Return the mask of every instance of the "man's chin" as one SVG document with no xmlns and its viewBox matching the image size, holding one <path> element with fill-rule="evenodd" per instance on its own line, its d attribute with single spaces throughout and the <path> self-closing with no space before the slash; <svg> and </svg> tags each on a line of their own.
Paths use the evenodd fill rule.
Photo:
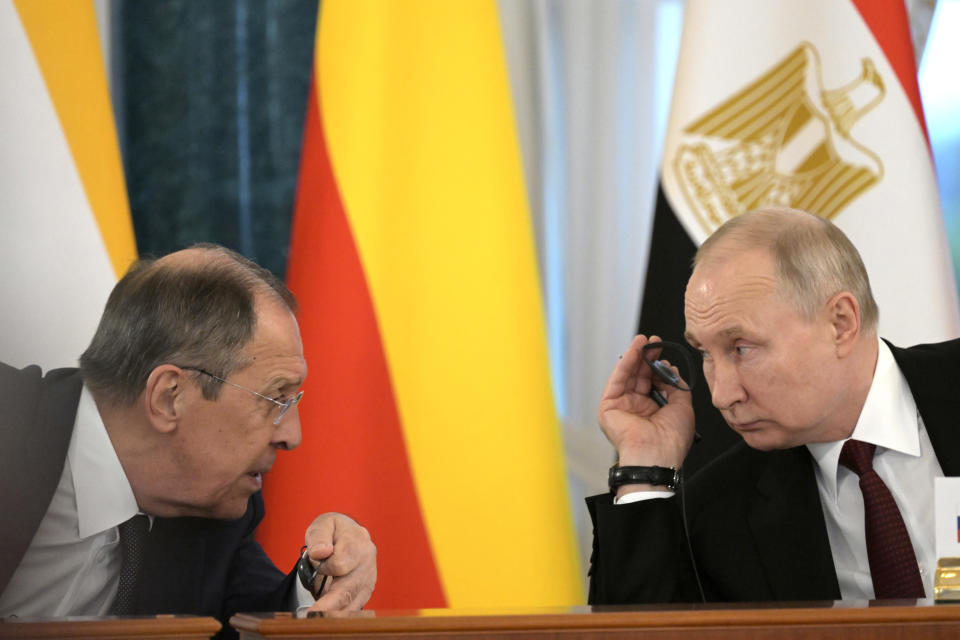
<svg viewBox="0 0 960 640">
<path fill-rule="evenodd" d="M 751 430 L 738 431 L 748 446 L 756 450 L 765 451 L 780 449 L 785 447 L 784 443 L 778 438 L 776 433 L 769 429 L 753 429 Z"/>
<path fill-rule="evenodd" d="M 210 509 L 206 517 L 215 519 L 228 520 L 235 520 L 243 517 L 247 510 L 249 502 L 249 496 L 245 498 L 232 498 L 224 501 L 216 505 Z"/>
<path fill-rule="evenodd" d="M 156 500 L 148 504 L 141 505 L 145 512 L 151 515 L 163 518 L 189 517 L 225 520 L 235 520 L 243 517 L 248 509 L 250 498 L 255 492 L 249 487 L 241 487 L 233 486 L 229 493 L 220 492 L 214 495 L 199 496 L 195 495 L 177 500 Z"/>
<path fill-rule="evenodd" d="M 209 518 L 225 520 L 235 520 L 241 518 L 246 514 L 251 496 L 258 492 L 252 486 L 234 486 L 230 494 L 222 496 L 217 502 L 209 506 L 206 510 L 205 517 Z"/>
</svg>

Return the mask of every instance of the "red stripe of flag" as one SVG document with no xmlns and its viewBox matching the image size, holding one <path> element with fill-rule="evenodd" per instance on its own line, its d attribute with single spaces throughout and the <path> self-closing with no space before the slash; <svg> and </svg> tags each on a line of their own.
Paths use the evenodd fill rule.
<svg viewBox="0 0 960 640">
<path fill-rule="evenodd" d="M 918 84 L 915 56 L 909 29 L 909 20 L 904 0 L 852 0 L 855 6 L 885 54 L 912 106 L 922 131 L 929 142 Z"/>
<path fill-rule="evenodd" d="M 331 166 L 314 87 L 311 82 L 287 275 L 288 284 L 300 302 L 299 320 L 309 372 L 300 411 L 304 442 L 296 451 L 280 455 L 275 466 L 263 482 L 268 514 L 259 529 L 259 540 L 280 567 L 288 566 L 302 542 L 305 528 L 315 515 L 331 510 L 346 513 L 368 528 L 378 548 L 378 582 L 369 608 L 444 607 L 446 603 L 415 490 L 385 356 L 368 285 Z"/>
</svg>

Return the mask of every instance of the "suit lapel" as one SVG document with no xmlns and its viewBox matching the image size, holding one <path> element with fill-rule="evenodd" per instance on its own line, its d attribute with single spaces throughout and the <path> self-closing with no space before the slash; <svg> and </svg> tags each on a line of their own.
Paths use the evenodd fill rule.
<svg viewBox="0 0 960 640">
<path fill-rule="evenodd" d="M 804 446 L 791 449 L 772 452 L 766 456 L 766 466 L 760 474 L 748 513 L 748 522 L 772 595 L 772 599 L 785 601 L 808 600 L 823 600 L 826 594 L 833 594 L 834 599 L 840 599 L 840 592 L 813 470 L 808 452 Z"/>
<path fill-rule="evenodd" d="M 0 511 L 9 520 L 0 530 L 0 593 L 4 590 L 16 568 L 19 564 L 44 516 L 62 475 L 82 385 L 76 369 L 54 370 L 42 379 L 40 369 L 35 365 L 19 371 L 0 364 L 0 387 L 3 391 L 3 404 L 6 412 L 3 431 L 4 451 L 0 458 Z"/>
<path fill-rule="evenodd" d="M 168 519 L 156 518 L 147 539 L 146 552 L 141 580 L 138 589 L 137 612 L 143 614 L 172 613 L 190 613 L 199 614 L 200 595 L 204 581 L 204 565 L 206 553 L 206 538 L 194 535 L 189 525 L 190 519 L 182 518 Z"/>
<path fill-rule="evenodd" d="M 921 414 L 935 453 L 945 476 L 960 476 L 960 431 L 957 427 L 956 423 L 960 414 L 955 413 L 951 416 L 935 411 L 926 411 L 926 415 L 921 408 Z"/>
</svg>

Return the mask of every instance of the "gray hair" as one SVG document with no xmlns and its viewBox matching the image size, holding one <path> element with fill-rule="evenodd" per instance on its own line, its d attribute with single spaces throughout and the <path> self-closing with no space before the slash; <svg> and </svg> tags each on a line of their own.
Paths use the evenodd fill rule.
<svg viewBox="0 0 960 640">
<path fill-rule="evenodd" d="M 160 259 L 144 259 L 135 263 L 112 290 L 93 339 L 80 359 L 80 371 L 84 382 L 95 395 L 116 406 L 131 406 L 142 392 L 150 374 L 157 366 L 168 363 L 184 367 L 198 367 L 223 378 L 245 364 L 244 346 L 254 337 L 257 319 L 254 307 L 257 296 L 266 295 L 282 303 L 293 312 L 298 308 L 295 298 L 283 283 L 269 271 L 233 251 L 219 245 L 201 244 Z M 218 396 L 221 386 L 216 380 L 202 375 L 201 383 L 204 397 L 212 400 Z"/>
<path fill-rule="evenodd" d="M 873 332 L 877 327 L 879 310 L 871 290 L 868 275 L 859 253 L 844 233 L 830 221 L 803 211 L 782 207 L 772 207 L 746 213 L 729 220 L 716 230 L 700 247 L 693 260 L 693 267 L 713 259 L 723 260 L 739 251 L 755 248 L 767 248 L 774 260 L 776 277 L 785 298 L 790 301 L 805 318 L 812 320 L 831 296 L 842 291 L 848 291 L 856 298 L 860 306 L 862 328 Z"/>
</svg>

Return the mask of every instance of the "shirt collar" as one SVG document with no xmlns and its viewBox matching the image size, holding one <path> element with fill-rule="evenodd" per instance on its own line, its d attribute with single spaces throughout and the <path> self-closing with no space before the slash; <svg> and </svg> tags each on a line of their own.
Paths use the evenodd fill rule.
<svg viewBox="0 0 960 640">
<path fill-rule="evenodd" d="M 72 439 L 68 451 L 68 458 L 75 488 L 79 533 L 81 539 L 119 525 L 138 513 L 139 509 L 131 487 L 110 439 L 91 393 L 84 386 L 77 411 Z"/>
<path fill-rule="evenodd" d="M 917 407 L 906 380 L 896 363 L 888 346 L 877 337 L 879 343 L 877 364 L 867 397 L 851 438 L 874 444 L 879 448 L 897 451 L 904 454 L 916 457 L 920 455 L 920 441 Z M 840 452 L 846 440 L 827 443 L 811 443 L 806 445 L 818 465 L 820 476 L 828 495 L 834 502 L 837 497 L 837 480 Z"/>
</svg>

